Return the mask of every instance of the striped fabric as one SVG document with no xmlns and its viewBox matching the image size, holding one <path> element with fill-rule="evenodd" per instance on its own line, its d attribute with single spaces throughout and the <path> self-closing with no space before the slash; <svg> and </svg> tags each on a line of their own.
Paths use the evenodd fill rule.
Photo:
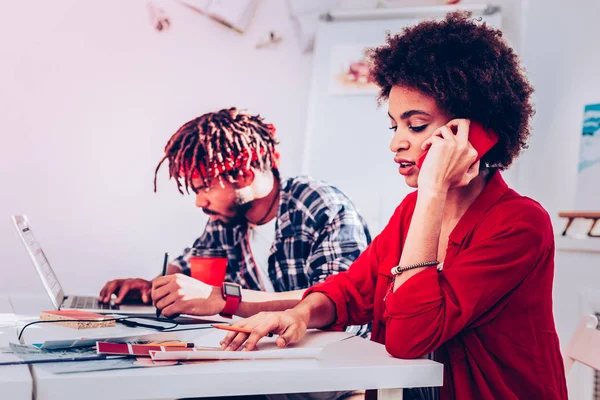
<svg viewBox="0 0 600 400">
<path fill-rule="evenodd" d="M 328 276 L 346 270 L 372 240 L 365 222 L 350 199 L 338 189 L 323 182 L 306 177 L 295 177 L 281 181 L 280 201 L 275 228 L 275 239 L 271 247 L 268 262 L 269 277 L 276 292 L 304 289 L 316 283 L 324 281 Z M 193 243 L 193 248 L 208 248 L 223 249 L 227 252 L 228 258 L 226 281 L 237 283 L 246 289 L 263 290 L 257 271 L 258 267 L 250 250 L 250 236 L 252 228 L 247 225 L 228 226 L 218 221 L 209 221 L 203 234 Z M 189 260 L 192 248 L 186 248 L 181 256 L 178 257 L 171 263 L 181 268 L 184 273 L 189 273 Z M 365 329 L 359 331 L 364 335 Z"/>
</svg>

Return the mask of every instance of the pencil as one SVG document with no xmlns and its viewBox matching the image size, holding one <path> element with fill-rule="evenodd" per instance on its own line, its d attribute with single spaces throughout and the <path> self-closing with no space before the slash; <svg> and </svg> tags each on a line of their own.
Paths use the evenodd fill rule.
<svg viewBox="0 0 600 400">
<path fill-rule="evenodd" d="M 212 324 L 212 327 L 223 330 L 231 331 L 241 333 L 251 334 L 252 333 L 251 329 L 234 326 L 228 325 L 216 324 Z M 269 331 L 268 337 L 273 337 L 273 333 Z"/>
<path fill-rule="evenodd" d="M 168 252 L 165 252 L 164 257 L 163 267 L 161 276 L 165 276 L 166 275 L 168 260 L 168 256 L 169 256 Z M 156 311 L 156 316 L 157 320 L 160 316 L 161 312 L 161 310 L 157 308 Z"/>
</svg>

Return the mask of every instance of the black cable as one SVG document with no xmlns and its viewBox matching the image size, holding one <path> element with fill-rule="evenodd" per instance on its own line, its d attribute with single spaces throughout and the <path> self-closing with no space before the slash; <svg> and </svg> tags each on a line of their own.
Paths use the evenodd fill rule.
<svg viewBox="0 0 600 400">
<path fill-rule="evenodd" d="M 18 341 L 20 341 L 23 333 L 26 328 L 32 325 L 44 323 L 70 322 L 99 322 L 114 321 L 118 321 L 126 319 L 131 317 L 123 317 L 99 320 L 99 319 L 90 320 L 74 319 L 68 319 L 46 320 L 40 320 L 31 322 L 24 325 L 20 332 L 18 336 Z"/>
<path fill-rule="evenodd" d="M 32 325 L 43 323 L 79 322 L 97 322 L 114 321 L 119 322 L 131 327 L 145 327 L 165 332 L 173 331 L 173 329 L 177 328 L 180 324 L 169 319 L 143 316 L 123 316 L 125 317 L 109 318 L 100 320 L 96 319 L 92 320 L 74 319 L 41 320 L 31 322 L 24 325 L 18 336 L 18 341 L 20 342 L 23 333 L 26 328 Z M 124 322 L 129 319 L 146 319 L 150 321 L 155 321 L 169 323 L 173 325 L 169 327 L 163 327 L 149 324 L 145 324 L 133 321 Z M 208 329 L 212 327 L 209 326 L 205 326 L 201 327 L 179 329 L 176 331 Z"/>
</svg>

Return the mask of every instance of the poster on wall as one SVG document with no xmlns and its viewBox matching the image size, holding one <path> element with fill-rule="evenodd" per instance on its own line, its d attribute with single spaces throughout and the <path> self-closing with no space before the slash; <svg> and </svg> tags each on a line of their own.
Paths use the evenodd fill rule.
<svg viewBox="0 0 600 400">
<path fill-rule="evenodd" d="M 576 205 L 579 210 L 594 211 L 600 211 L 600 104 L 590 104 L 585 106 L 584 113 L 579 162 L 578 167 L 578 173 L 576 199 Z"/>
<path fill-rule="evenodd" d="M 376 96 L 378 93 L 378 88 L 369 75 L 369 64 L 364 51 L 373 46 L 365 45 L 336 45 L 332 47 L 330 54 L 330 65 L 329 90 L 329 95 L 369 95 Z"/>
</svg>

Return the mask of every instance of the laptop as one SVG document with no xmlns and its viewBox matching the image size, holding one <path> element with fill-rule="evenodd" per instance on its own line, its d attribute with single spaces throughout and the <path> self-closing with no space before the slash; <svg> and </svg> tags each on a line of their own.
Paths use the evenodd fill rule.
<svg viewBox="0 0 600 400">
<path fill-rule="evenodd" d="M 37 241 L 32 231 L 29 221 L 25 215 L 13 215 L 12 218 L 14 225 L 45 288 L 56 310 L 63 310 L 74 309 L 99 313 L 112 314 L 112 313 L 140 315 L 154 315 L 156 310 L 153 306 L 145 305 L 142 303 L 137 304 L 115 305 L 112 300 L 110 305 L 98 302 L 98 297 L 92 296 L 65 295 L 63 289 L 51 267 L 40 245 Z"/>
</svg>

